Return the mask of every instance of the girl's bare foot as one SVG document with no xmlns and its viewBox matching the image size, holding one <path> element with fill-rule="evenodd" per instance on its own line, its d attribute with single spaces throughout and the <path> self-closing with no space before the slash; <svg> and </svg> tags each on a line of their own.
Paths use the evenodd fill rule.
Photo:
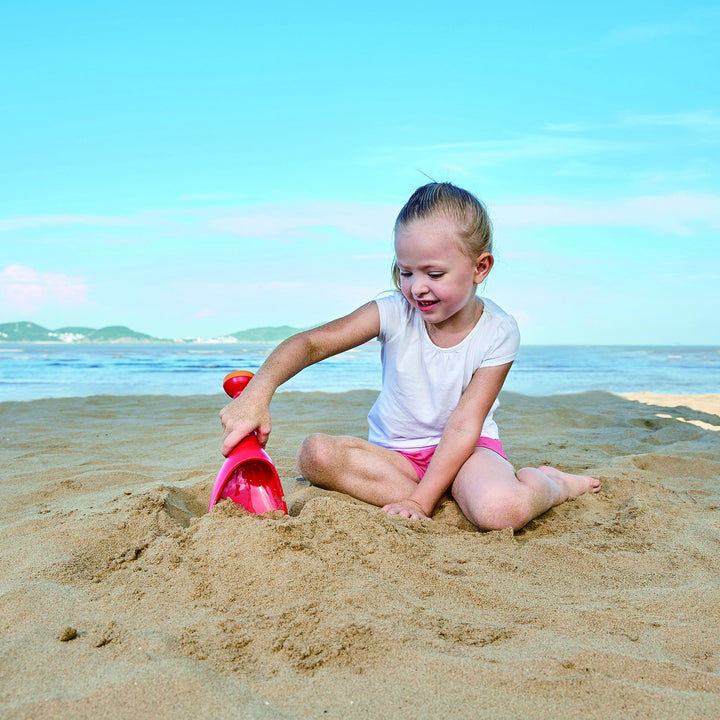
<svg viewBox="0 0 720 720">
<path fill-rule="evenodd" d="M 542 466 L 537 469 L 563 487 L 567 493 L 567 498 L 576 498 L 588 492 L 596 493 L 601 490 L 601 482 L 593 477 L 566 473 L 551 466 Z"/>
</svg>

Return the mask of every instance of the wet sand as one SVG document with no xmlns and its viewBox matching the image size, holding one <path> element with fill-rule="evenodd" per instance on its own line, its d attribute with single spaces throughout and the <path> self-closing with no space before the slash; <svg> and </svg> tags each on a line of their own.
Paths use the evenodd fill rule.
<svg viewBox="0 0 720 720">
<path fill-rule="evenodd" d="M 441 504 L 432 522 L 417 523 L 312 487 L 297 477 L 293 457 L 302 438 L 311 431 L 366 435 L 365 415 L 375 393 L 358 391 L 343 394 L 279 393 L 273 403 L 274 431 L 268 447 L 282 479 L 291 514 L 250 515 L 226 500 L 207 515 L 210 490 L 221 464 L 219 411 L 224 397 L 98 397 L 0 404 L 0 715 L 4 718 L 391 718 L 718 718 L 720 707 L 720 395 L 660 396 L 642 392 L 622 397 L 600 392 L 539 397 L 504 394 L 497 415 L 505 448 L 515 466 L 546 464 L 601 478 L 604 490 L 552 509 L 519 532 L 478 533 L 450 500 Z"/>
</svg>

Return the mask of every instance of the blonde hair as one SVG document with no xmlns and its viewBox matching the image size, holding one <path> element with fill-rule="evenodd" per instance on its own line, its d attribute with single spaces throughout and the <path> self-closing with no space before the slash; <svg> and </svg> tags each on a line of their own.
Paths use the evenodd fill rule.
<svg viewBox="0 0 720 720">
<path fill-rule="evenodd" d="M 470 257 L 474 259 L 485 253 L 492 253 L 492 225 L 484 204 L 471 193 L 452 184 L 432 182 L 417 189 L 412 195 L 400 212 L 395 223 L 394 232 L 416 220 L 428 218 L 438 214 L 443 214 L 456 221 L 463 251 Z M 392 267 L 392 277 L 395 287 L 400 291 L 400 272 L 395 257 Z"/>
</svg>

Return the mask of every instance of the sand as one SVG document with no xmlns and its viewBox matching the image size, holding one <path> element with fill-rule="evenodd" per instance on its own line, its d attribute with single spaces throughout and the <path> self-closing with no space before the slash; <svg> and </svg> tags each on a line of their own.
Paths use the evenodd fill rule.
<svg viewBox="0 0 720 720">
<path fill-rule="evenodd" d="M 532 398 L 505 393 L 498 416 L 506 449 L 516 466 L 548 463 L 601 478 L 604 490 L 552 509 L 520 531 L 476 532 L 448 501 L 429 522 L 393 517 L 341 495 L 318 491 L 297 478 L 293 453 L 309 431 L 365 434 L 365 414 L 375 394 L 361 391 L 338 395 L 282 393 L 273 402 L 274 431 L 268 448 L 283 481 L 291 514 L 250 515 L 226 500 L 206 514 L 211 486 L 222 462 L 218 413 L 223 397 L 105 397 L 0 403 L 0 716 L 4 718 L 522 718 L 718 718 L 720 712 L 720 396 L 622 397 L 600 392 Z"/>
</svg>

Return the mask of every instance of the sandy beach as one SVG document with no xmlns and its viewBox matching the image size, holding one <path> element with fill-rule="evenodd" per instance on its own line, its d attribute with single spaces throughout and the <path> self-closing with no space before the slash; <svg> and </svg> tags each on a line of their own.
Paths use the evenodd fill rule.
<svg viewBox="0 0 720 720">
<path fill-rule="evenodd" d="M 520 531 L 478 532 L 464 520 L 452 501 L 443 501 L 432 521 L 420 523 L 386 515 L 378 509 L 311 487 L 297 476 L 293 457 L 302 438 L 311 431 L 364 435 L 372 391 L 341 393 L 279 393 L 273 402 L 274 430 L 268 448 L 282 479 L 290 514 L 250 515 L 226 500 L 207 514 L 210 490 L 221 464 L 219 411 L 224 397 L 99 397 L 0 403 L 0 715 L 4 718 L 391 718 L 720 718 L 720 395 L 662 396 L 641 392 L 623 397 L 601 392 L 536 398 L 504 393 L 497 417 L 506 451 L 515 466 L 547 464 L 600 477 L 604 490 L 555 507 Z"/>
</svg>

